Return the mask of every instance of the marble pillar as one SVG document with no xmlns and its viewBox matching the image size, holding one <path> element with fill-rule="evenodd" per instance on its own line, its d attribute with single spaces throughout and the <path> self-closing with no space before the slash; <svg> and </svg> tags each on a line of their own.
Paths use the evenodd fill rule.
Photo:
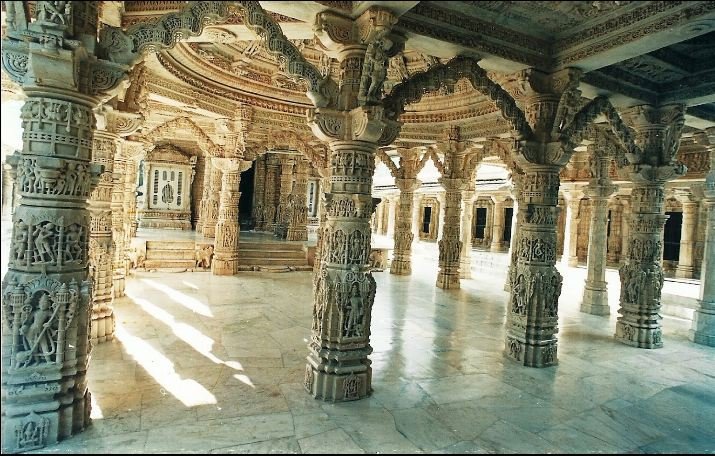
<svg viewBox="0 0 715 456">
<path fill-rule="evenodd" d="M 561 260 L 570 267 L 576 267 L 578 263 L 577 249 L 578 243 L 579 212 L 582 195 L 581 191 L 573 191 L 566 194 L 567 198 L 567 210 L 565 236 L 565 246 L 566 250 Z"/>
<path fill-rule="evenodd" d="M 663 346 L 660 315 L 661 297 L 664 275 L 662 266 L 664 225 L 667 219 L 665 212 L 665 182 L 685 174 L 685 168 L 674 159 L 684 122 L 683 105 L 656 107 L 645 105 L 631 108 L 623 113 L 624 118 L 634 127 L 637 146 L 641 149 L 639 154 L 634 155 L 629 169 L 633 185 L 631 196 L 631 219 L 626 262 L 620 269 L 621 287 L 619 315 L 616 325 L 615 338 L 623 343 L 641 348 L 659 348 Z"/>
<path fill-rule="evenodd" d="M 12 214 L 14 205 L 14 198 L 15 188 L 13 174 L 10 166 L 3 162 L 2 167 L 2 206 L 1 217 L 4 219 L 10 218 Z"/>
<path fill-rule="evenodd" d="M 620 199 L 616 199 L 614 203 L 609 206 L 610 212 L 610 231 L 607 242 L 607 264 L 614 265 L 618 265 L 621 257 L 621 238 L 622 234 L 621 230 L 622 222 L 622 214 L 623 208 L 620 203 Z"/>
<path fill-rule="evenodd" d="M 608 202 L 611 195 L 617 191 L 617 187 L 611 184 L 608 172 L 610 157 L 602 144 L 597 143 L 593 146 L 589 146 L 589 152 L 594 163 L 592 167 L 593 177 L 584 191 L 591 202 L 590 223 L 587 264 L 587 278 L 585 283 L 582 303 L 580 308 L 581 312 L 605 316 L 610 315 L 610 309 L 608 303 L 607 283 L 605 277 L 607 245 L 608 211 Z"/>
<path fill-rule="evenodd" d="M 462 247 L 460 224 L 460 218 L 462 198 L 462 193 L 468 185 L 464 179 L 443 178 L 439 181 L 445 189 L 444 220 L 441 239 L 439 241 L 439 270 L 436 282 L 437 287 L 445 289 L 460 289 L 460 258 Z"/>
<path fill-rule="evenodd" d="M 276 202 L 279 168 L 279 159 L 274 154 L 266 155 L 266 172 L 263 207 L 264 209 L 264 217 L 262 226 L 262 230 L 272 232 L 275 230 L 276 220 L 276 215 L 277 207 Z"/>
<path fill-rule="evenodd" d="M 212 192 L 211 183 L 212 169 L 211 158 L 208 156 L 204 156 L 204 171 L 202 195 L 199 208 L 199 217 L 196 226 L 196 233 L 203 233 L 206 222 L 210 201 L 212 198 Z"/>
<path fill-rule="evenodd" d="M 99 130 L 94 132 L 91 162 L 104 167 L 99 183 L 92 192 L 88 201 L 91 220 L 90 226 L 89 251 L 89 271 L 93 284 L 90 339 L 95 343 L 100 343 L 113 338 L 114 328 L 113 299 L 113 285 L 115 245 L 113 241 L 113 229 L 112 197 L 114 185 L 114 160 L 120 141 L 118 135 L 104 131 Z"/>
<path fill-rule="evenodd" d="M 253 225 L 256 231 L 262 230 L 264 225 L 264 200 L 266 172 L 265 161 L 265 155 L 261 155 L 256 158 L 255 163 L 254 186 L 253 205 L 252 209 Z"/>
<path fill-rule="evenodd" d="M 490 248 L 490 251 L 495 252 L 504 252 L 505 205 L 504 207 L 505 199 L 502 197 L 493 197 L 494 204 L 493 208 L 494 212 L 492 219 L 493 220 L 492 227 L 492 240 Z"/>
<path fill-rule="evenodd" d="M 679 278 L 693 278 L 694 267 L 693 256 L 693 251 L 695 240 L 695 233 L 697 222 L 698 211 L 699 207 L 697 202 L 690 199 L 690 195 L 682 195 L 680 199 L 682 203 L 683 209 L 680 246 L 678 265 L 676 269 L 675 276 Z"/>
<path fill-rule="evenodd" d="M 376 145 L 357 141 L 331 141 L 330 146 L 332 167 L 330 191 L 325 193 L 325 220 L 321 225 L 319 269 L 315 272 L 314 289 L 315 298 L 312 331 L 304 386 L 314 397 L 329 401 L 342 401 L 359 399 L 371 394 L 371 363 L 367 356 L 373 351 L 369 343 L 371 314 L 376 287 L 368 262 L 370 252 L 371 236 L 369 222 L 374 206 L 371 190 Z M 348 162 L 357 166 L 347 166 Z"/>
<path fill-rule="evenodd" d="M 239 189 L 242 172 L 250 168 L 252 162 L 226 158 L 212 158 L 212 164 L 222 171 L 222 182 L 220 196 L 220 203 L 215 233 L 216 237 L 214 251 L 214 256 L 211 266 L 213 275 L 235 275 L 238 271 L 239 239 L 240 230 L 238 217 L 240 193 Z"/>
<path fill-rule="evenodd" d="M 291 216 L 290 211 L 291 206 L 290 201 L 291 194 L 293 193 L 293 177 L 294 159 L 291 157 L 282 157 L 280 160 L 280 180 L 279 200 L 277 208 L 276 222 L 274 228 L 274 235 L 281 239 L 286 239 Z"/>
<path fill-rule="evenodd" d="M 708 129 L 710 144 L 710 171 L 706 178 L 704 203 L 706 214 L 705 243 L 704 243 L 700 290 L 698 305 L 695 311 L 691 328 L 689 332 L 689 337 L 693 342 L 709 346 L 715 347 L 715 150 L 715 128 Z"/>
<path fill-rule="evenodd" d="M 7 272 L 2 283 L 2 453 L 19 453 L 37 450 L 82 431 L 90 422 L 91 398 L 87 383 L 91 347 L 89 331 L 90 327 L 92 286 L 88 269 L 91 222 L 87 202 L 103 171 L 102 166 L 91 163 L 95 119 L 94 112 L 106 91 L 115 88 L 111 82 L 122 79 L 124 67 L 95 57 L 93 44 L 97 41 L 98 2 L 73 2 L 61 11 L 53 12 L 51 2 L 35 3 L 34 18 L 26 17 L 21 4 L 5 3 L 6 22 L 2 42 L 2 65 L 7 76 L 22 87 L 27 98 L 21 110 L 23 150 L 7 158 L 13 170 L 21 197 L 14 214 Z"/>
<path fill-rule="evenodd" d="M 204 221 L 202 225 L 202 236 L 209 238 L 215 238 L 216 226 L 218 221 L 219 213 L 220 196 L 222 187 L 222 171 L 215 164 L 212 157 L 211 161 L 210 188 L 209 198 L 206 201 L 204 217 Z"/>
<path fill-rule="evenodd" d="M 390 269 L 390 274 L 401 275 L 411 275 L 411 255 L 412 243 L 414 239 L 413 217 L 414 192 L 422 183 L 416 179 L 404 178 L 399 178 L 395 181 L 398 189 L 400 190 L 399 211 L 397 215 L 397 223 L 394 235 L 394 246 L 393 257 Z"/>
<path fill-rule="evenodd" d="M 462 221 L 461 234 L 462 246 L 460 254 L 459 278 L 463 279 L 472 279 L 471 267 L 472 235 L 472 226 L 474 215 L 474 191 L 470 190 L 464 190 L 462 197 Z"/>
<path fill-rule="evenodd" d="M 308 237 L 307 228 L 307 215 L 308 211 L 307 202 L 307 185 L 309 166 L 309 162 L 304 158 L 299 158 L 295 160 L 294 173 L 294 183 L 292 192 L 289 198 L 289 202 L 290 210 L 289 209 L 290 218 L 286 238 L 290 241 L 307 241 Z"/>
</svg>

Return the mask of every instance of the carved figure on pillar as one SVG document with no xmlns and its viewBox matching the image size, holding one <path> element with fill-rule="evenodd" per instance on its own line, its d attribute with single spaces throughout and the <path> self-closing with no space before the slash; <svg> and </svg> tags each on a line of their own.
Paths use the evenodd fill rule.
<svg viewBox="0 0 715 456">
<path fill-rule="evenodd" d="M 203 237 L 211 238 L 215 237 L 216 225 L 219 213 L 219 205 L 220 191 L 222 184 L 222 171 L 211 161 L 211 173 L 209 182 L 210 190 L 210 194 L 208 199 L 206 199 L 205 212 L 202 217 L 204 220 L 202 230 Z"/>
<path fill-rule="evenodd" d="M 293 173 L 294 163 L 292 158 L 289 157 L 280 159 L 280 183 L 279 202 L 276 211 L 276 217 L 274 229 L 274 233 L 278 238 L 285 239 L 287 236 L 288 225 L 291 219 L 290 208 L 290 197 L 293 191 Z"/>
</svg>

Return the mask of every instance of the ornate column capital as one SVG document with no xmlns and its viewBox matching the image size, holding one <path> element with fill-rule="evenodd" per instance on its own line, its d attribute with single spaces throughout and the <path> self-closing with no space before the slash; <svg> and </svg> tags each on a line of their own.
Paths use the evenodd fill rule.
<svg viewBox="0 0 715 456">
<path fill-rule="evenodd" d="M 395 181 L 396 187 L 402 192 L 406 192 L 411 193 L 417 190 L 421 186 L 422 182 L 415 178 L 396 178 Z"/>
<path fill-rule="evenodd" d="M 308 109 L 308 124 L 317 138 L 328 143 L 334 141 L 359 141 L 375 143 L 380 146 L 391 144 L 399 133 L 402 123 L 385 118 L 383 108 L 379 106 L 361 106 L 348 111 L 343 111 L 325 108 Z"/>
<path fill-rule="evenodd" d="M 686 169 L 684 165 L 676 160 L 676 153 L 678 149 L 684 124 L 684 105 L 678 104 L 657 107 L 650 105 L 642 105 L 631 107 L 621 113 L 623 119 L 635 132 L 635 141 L 639 149 L 625 155 L 632 167 L 630 173 L 633 180 L 641 182 L 664 182 L 676 178 L 685 174 Z"/>
</svg>

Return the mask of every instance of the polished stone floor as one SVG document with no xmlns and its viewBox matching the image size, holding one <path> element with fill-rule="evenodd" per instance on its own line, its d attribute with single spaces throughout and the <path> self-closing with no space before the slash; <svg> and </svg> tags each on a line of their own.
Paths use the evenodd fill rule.
<svg viewBox="0 0 715 456">
<path fill-rule="evenodd" d="M 416 244 L 415 275 L 403 278 L 376 271 L 377 290 L 372 327 L 374 393 L 370 398 L 352 403 L 331 404 L 313 400 L 303 390 L 302 383 L 311 319 L 311 275 L 305 271 L 286 274 L 245 272 L 233 277 L 219 277 L 206 273 L 138 273 L 127 284 L 127 296 L 116 302 L 117 327 L 115 340 L 95 347 L 90 372 L 90 387 L 93 394 L 93 424 L 87 431 L 40 452 L 49 453 L 119 453 L 158 452 L 239 453 L 417 453 L 514 453 L 715 452 L 715 350 L 687 341 L 688 320 L 664 317 L 664 348 L 656 350 L 635 349 L 613 341 L 618 292 L 616 271 L 608 270 L 612 311 L 611 319 L 578 312 L 585 269 L 568 268 L 560 302 L 559 366 L 543 369 L 525 368 L 503 357 L 506 292 L 502 290 L 506 273 L 476 254 L 473 280 L 464 280 L 462 290 L 446 291 L 434 287 L 436 275 L 436 244 Z M 686 296 L 697 292 L 697 286 L 677 284 Z M 502 263 L 506 256 L 496 254 L 493 263 Z"/>
</svg>

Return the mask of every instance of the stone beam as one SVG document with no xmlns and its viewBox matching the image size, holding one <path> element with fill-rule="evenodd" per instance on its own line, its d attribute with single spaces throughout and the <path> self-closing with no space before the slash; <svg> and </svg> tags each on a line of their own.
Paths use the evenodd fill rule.
<svg viewBox="0 0 715 456">
<path fill-rule="evenodd" d="M 576 67 L 586 72 L 607 66 L 634 57 L 710 32 L 715 22 L 715 6 L 713 2 L 699 1 L 697 2 L 650 2 L 625 14 L 565 37 L 554 46 L 553 53 L 555 68 Z"/>
</svg>

